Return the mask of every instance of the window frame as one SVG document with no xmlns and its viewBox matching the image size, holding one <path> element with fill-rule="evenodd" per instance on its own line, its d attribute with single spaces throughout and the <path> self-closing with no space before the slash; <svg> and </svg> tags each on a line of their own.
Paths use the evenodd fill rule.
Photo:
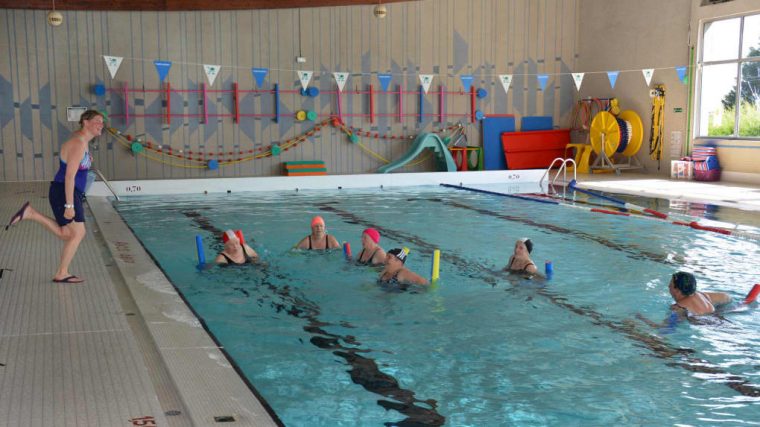
<svg viewBox="0 0 760 427">
<path fill-rule="evenodd" d="M 742 64 L 749 62 L 756 62 L 760 63 L 760 57 L 742 57 L 744 38 L 745 18 L 753 16 L 760 16 L 760 12 L 754 11 L 746 14 L 718 17 L 704 20 L 700 26 L 699 45 L 699 53 L 697 65 L 697 79 L 698 83 L 695 86 L 696 98 L 697 100 L 694 111 L 694 139 L 717 139 L 751 141 L 760 141 L 760 135 L 756 136 L 739 136 L 740 116 L 741 109 L 740 107 L 742 79 Z M 734 88 L 737 104 L 735 110 L 733 134 L 728 136 L 713 135 L 701 135 L 702 91 L 702 86 L 704 82 L 703 75 L 703 66 L 731 64 L 736 64 L 736 84 Z M 720 21 L 730 20 L 740 18 L 739 33 L 739 38 L 737 46 L 737 54 L 736 59 L 710 61 L 704 62 L 704 47 L 705 27 L 709 24 Z"/>
</svg>

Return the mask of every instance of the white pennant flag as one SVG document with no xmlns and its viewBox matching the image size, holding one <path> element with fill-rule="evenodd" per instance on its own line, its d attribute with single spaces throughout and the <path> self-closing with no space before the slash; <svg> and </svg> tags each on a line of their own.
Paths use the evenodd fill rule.
<svg viewBox="0 0 760 427">
<path fill-rule="evenodd" d="M 342 91 L 347 81 L 349 74 L 348 72 L 334 72 L 333 74 L 336 82 L 338 86 L 339 91 Z"/>
<path fill-rule="evenodd" d="M 306 90 L 313 74 L 313 71 L 297 71 L 298 75 L 303 89 Z"/>
<path fill-rule="evenodd" d="M 122 63 L 123 57 L 110 56 L 102 55 L 105 61 L 108 69 L 113 80 L 119 68 L 121 63 Z"/>
<path fill-rule="evenodd" d="M 585 73 L 572 73 L 572 77 L 578 91 L 580 91 L 580 89 L 582 82 Z"/>
<path fill-rule="evenodd" d="M 644 76 L 647 86 L 649 86 L 654 72 L 654 69 L 643 69 L 642 72 Z"/>
<path fill-rule="evenodd" d="M 209 82 L 209 86 L 213 86 L 213 84 L 220 70 L 220 65 L 210 65 L 204 64 L 203 67 Z"/>
<path fill-rule="evenodd" d="M 434 76 L 433 74 L 420 74 L 419 77 L 425 93 L 427 93 L 432 83 Z"/>
<path fill-rule="evenodd" d="M 512 75 L 510 74 L 502 74 L 498 76 L 501 82 L 504 89 L 505 93 L 508 93 L 509 88 L 511 84 L 512 79 Z"/>
</svg>

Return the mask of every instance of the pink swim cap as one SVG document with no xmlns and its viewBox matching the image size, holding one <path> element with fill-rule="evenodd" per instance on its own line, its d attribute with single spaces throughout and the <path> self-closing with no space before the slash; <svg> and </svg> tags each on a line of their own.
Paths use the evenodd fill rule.
<svg viewBox="0 0 760 427">
<path fill-rule="evenodd" d="M 325 223 L 322 217 L 320 216 L 314 216 L 311 222 L 311 227 L 313 227 L 318 224 L 320 224 L 325 227 Z"/>
<path fill-rule="evenodd" d="M 363 234 L 367 234 L 374 242 L 374 243 L 378 244 L 380 239 L 380 235 L 378 231 L 376 229 L 372 228 L 368 228 L 363 231 Z"/>
</svg>

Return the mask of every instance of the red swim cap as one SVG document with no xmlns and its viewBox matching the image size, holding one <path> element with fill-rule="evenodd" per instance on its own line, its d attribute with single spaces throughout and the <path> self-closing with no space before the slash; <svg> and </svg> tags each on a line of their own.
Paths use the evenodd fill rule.
<svg viewBox="0 0 760 427">
<path fill-rule="evenodd" d="M 376 229 L 372 228 L 368 228 L 363 231 L 363 234 L 367 234 L 374 242 L 374 243 L 378 244 L 380 239 L 380 235 L 378 231 Z"/>
</svg>

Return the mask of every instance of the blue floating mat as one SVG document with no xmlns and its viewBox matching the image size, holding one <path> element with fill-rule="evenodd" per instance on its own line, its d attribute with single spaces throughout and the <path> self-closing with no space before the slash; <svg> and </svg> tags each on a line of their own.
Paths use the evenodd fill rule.
<svg viewBox="0 0 760 427">
<path fill-rule="evenodd" d="M 521 122 L 520 131 L 553 130 L 553 118 L 550 116 L 527 116 L 521 118 Z"/>
<path fill-rule="evenodd" d="M 486 117 L 481 121 L 482 125 L 483 145 L 484 149 L 483 158 L 483 170 L 507 170 L 507 165 L 501 141 L 501 133 L 506 132 L 515 132 L 515 119 L 513 116 L 501 117 Z"/>
</svg>

